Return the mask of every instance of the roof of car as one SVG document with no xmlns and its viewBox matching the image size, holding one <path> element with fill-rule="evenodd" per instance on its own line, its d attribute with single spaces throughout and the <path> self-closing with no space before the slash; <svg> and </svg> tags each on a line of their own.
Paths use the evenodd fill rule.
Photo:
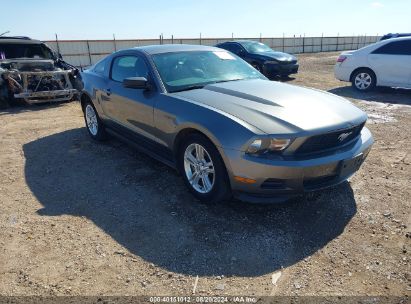
<svg viewBox="0 0 411 304">
<path fill-rule="evenodd" d="M 164 45 L 153 45 L 137 47 L 135 49 L 141 50 L 149 54 L 154 55 L 152 54 L 169 53 L 175 52 L 192 51 L 222 51 L 221 49 L 214 47 L 201 45 L 197 45 L 175 44 L 166 44 Z"/>
<path fill-rule="evenodd" d="M 32 39 L 28 37 L 4 37 L 0 36 L 0 44 L 39 44 L 43 43 L 41 41 Z"/>
<path fill-rule="evenodd" d="M 258 41 L 252 40 L 248 40 L 242 39 L 244 40 L 233 40 L 224 42 L 224 43 L 228 43 L 230 42 L 242 44 L 243 43 L 259 43 Z"/>
<path fill-rule="evenodd" d="M 407 36 L 403 37 L 397 37 L 381 40 L 378 41 L 374 43 L 367 46 L 365 47 L 370 47 L 375 45 L 379 45 L 391 42 L 396 41 L 411 40 L 411 36 Z"/>
<path fill-rule="evenodd" d="M 390 34 L 383 35 L 383 37 L 381 39 L 383 38 L 386 39 L 397 37 L 400 37 L 411 36 L 411 33 L 388 33 Z"/>
<path fill-rule="evenodd" d="M 405 36 L 403 37 L 395 37 L 383 40 L 381 41 L 395 41 L 406 40 L 410 40 L 411 38 L 411 36 Z"/>
</svg>

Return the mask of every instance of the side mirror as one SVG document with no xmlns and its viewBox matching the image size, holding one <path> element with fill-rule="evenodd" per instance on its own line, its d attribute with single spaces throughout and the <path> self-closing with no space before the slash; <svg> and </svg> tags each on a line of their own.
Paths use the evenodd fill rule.
<svg viewBox="0 0 411 304">
<path fill-rule="evenodd" d="M 130 77 L 123 80 L 123 86 L 127 88 L 140 89 L 148 89 L 149 87 L 149 85 L 147 79 L 144 77 Z"/>
</svg>

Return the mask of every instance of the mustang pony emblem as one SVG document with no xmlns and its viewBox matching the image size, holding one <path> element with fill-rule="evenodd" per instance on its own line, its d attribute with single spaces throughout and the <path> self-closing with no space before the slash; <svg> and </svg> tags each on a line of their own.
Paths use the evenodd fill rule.
<svg viewBox="0 0 411 304">
<path fill-rule="evenodd" d="M 348 133 L 343 133 L 338 136 L 338 140 L 341 142 L 345 140 L 348 136 L 352 134 L 352 132 L 346 132 Z"/>
</svg>

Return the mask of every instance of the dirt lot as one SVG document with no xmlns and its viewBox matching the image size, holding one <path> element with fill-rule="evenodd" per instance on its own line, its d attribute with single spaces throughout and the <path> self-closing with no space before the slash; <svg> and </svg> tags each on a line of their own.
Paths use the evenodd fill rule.
<svg viewBox="0 0 411 304">
<path fill-rule="evenodd" d="M 331 72 L 337 53 L 299 55 L 302 70 L 290 83 L 318 88 L 347 97 L 369 114 L 368 126 L 374 135 L 376 142 L 365 164 L 350 181 L 332 189 L 278 206 L 251 205 L 234 201 L 212 206 L 203 205 L 193 199 L 176 173 L 164 165 L 115 140 L 100 144 L 91 141 L 86 133 L 79 104 L 75 102 L 63 104 L 15 108 L 0 114 L 0 295 L 191 295 L 196 281 L 195 295 L 410 295 L 411 223 L 410 209 L 411 187 L 411 91 L 383 89 L 368 94 L 353 92 L 349 85 L 335 80 Z"/>
</svg>

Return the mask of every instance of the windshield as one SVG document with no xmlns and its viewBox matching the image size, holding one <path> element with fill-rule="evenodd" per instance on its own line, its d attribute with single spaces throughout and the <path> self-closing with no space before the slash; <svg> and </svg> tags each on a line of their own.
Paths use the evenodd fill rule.
<svg viewBox="0 0 411 304">
<path fill-rule="evenodd" d="M 0 59 L 21 58 L 34 58 L 49 59 L 53 59 L 53 55 L 51 51 L 45 46 L 41 44 L 0 44 Z"/>
<path fill-rule="evenodd" d="M 271 48 L 266 45 L 262 43 L 256 42 L 250 41 L 252 42 L 243 42 L 241 43 L 246 49 L 249 53 L 257 53 L 270 52 L 274 51 Z"/>
<path fill-rule="evenodd" d="M 190 52 L 167 53 L 153 55 L 153 59 L 162 80 L 168 92 L 174 92 L 198 88 L 200 88 L 208 84 L 222 82 L 249 79 L 266 79 L 265 77 L 240 58 L 225 51 L 188 51 Z"/>
</svg>

